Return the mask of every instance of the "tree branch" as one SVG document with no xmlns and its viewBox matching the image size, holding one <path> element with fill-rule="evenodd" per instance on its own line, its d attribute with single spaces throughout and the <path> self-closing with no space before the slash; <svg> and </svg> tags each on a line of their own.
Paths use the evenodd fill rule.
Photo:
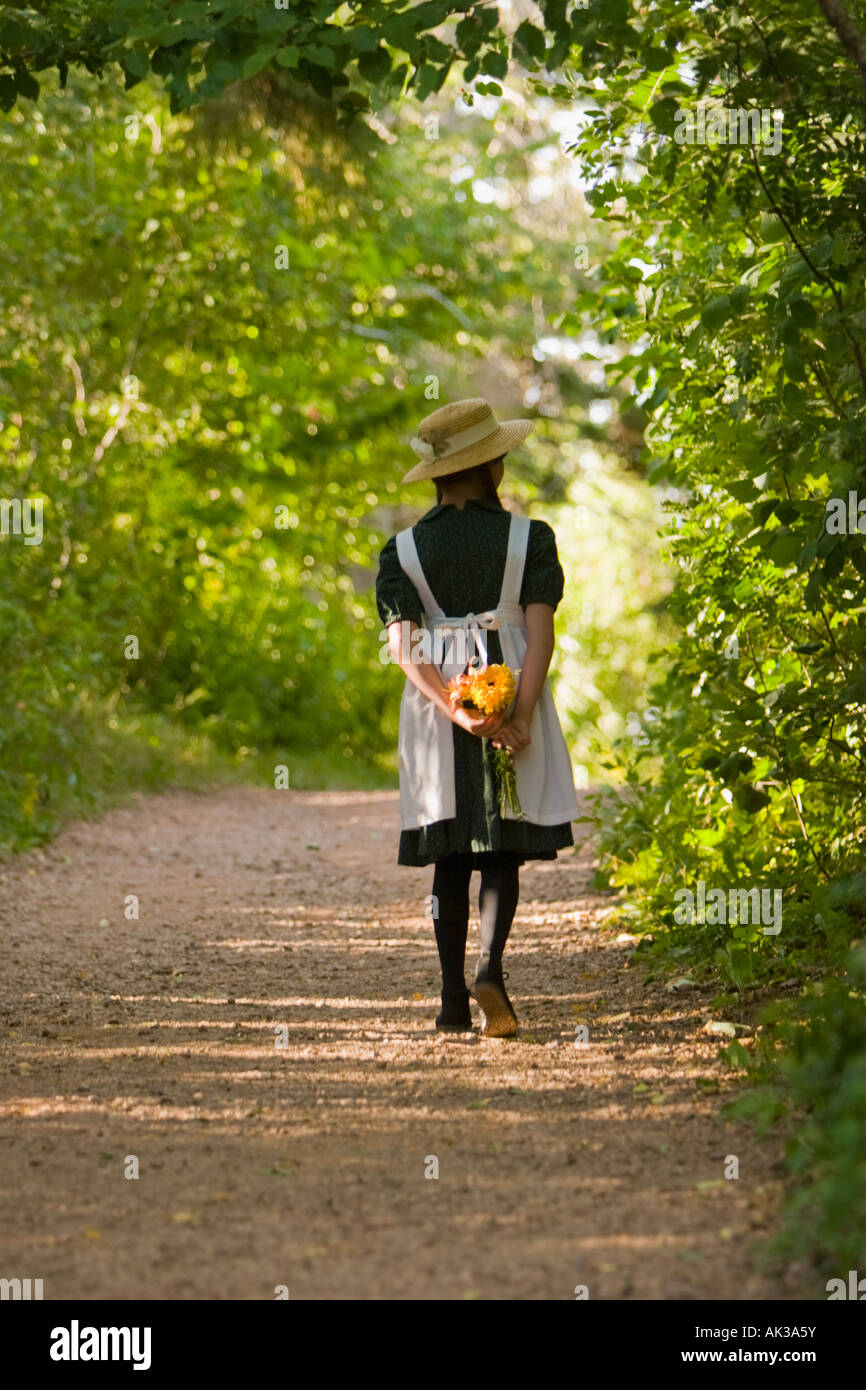
<svg viewBox="0 0 866 1390">
<path fill-rule="evenodd" d="M 839 291 L 830 278 L 817 268 L 798 239 L 788 219 L 763 178 L 758 160 L 753 146 L 748 147 L 757 178 L 772 209 L 781 222 L 800 256 L 812 272 L 814 278 L 828 287 L 835 301 L 840 314 L 840 325 L 851 347 L 864 395 L 866 395 L 866 367 L 859 344 L 844 321 L 845 306 Z"/>
<path fill-rule="evenodd" d="M 819 8 L 835 31 L 843 47 L 858 67 L 862 83 L 866 86 L 866 40 L 856 26 L 840 0 L 818 0 Z"/>
</svg>

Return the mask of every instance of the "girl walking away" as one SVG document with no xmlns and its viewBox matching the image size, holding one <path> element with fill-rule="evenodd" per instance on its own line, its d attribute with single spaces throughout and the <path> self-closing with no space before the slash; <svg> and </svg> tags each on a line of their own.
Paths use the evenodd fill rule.
<svg viewBox="0 0 866 1390">
<path fill-rule="evenodd" d="M 376 605 L 387 630 L 390 656 L 405 672 L 398 746 L 402 827 L 397 862 L 408 865 L 434 864 L 433 897 L 434 928 L 442 974 L 442 999 L 436 1029 L 455 1032 L 472 1030 L 465 966 L 471 874 L 479 869 L 481 946 L 471 993 L 482 1012 L 482 1033 L 496 1037 L 516 1037 L 519 1022 L 504 985 L 503 956 L 519 900 L 519 869 L 527 859 L 555 859 L 558 850 L 574 844 L 570 822 L 579 815 L 569 757 L 546 677 L 554 648 L 554 613 L 564 589 L 553 530 L 543 521 L 517 517 L 503 507 L 498 496 L 506 453 L 527 437 L 533 425 L 524 419 L 499 424 L 485 399 L 469 399 L 444 406 L 422 421 L 412 445 L 420 459 L 402 481 L 435 480 L 437 503 L 414 525 L 391 538 L 380 552 Z M 516 696 L 505 712 L 488 716 L 455 700 L 448 682 L 472 666 L 501 664 L 520 671 Z M 509 749 L 516 779 L 517 805 L 502 802 L 499 785 L 501 749 Z"/>
</svg>

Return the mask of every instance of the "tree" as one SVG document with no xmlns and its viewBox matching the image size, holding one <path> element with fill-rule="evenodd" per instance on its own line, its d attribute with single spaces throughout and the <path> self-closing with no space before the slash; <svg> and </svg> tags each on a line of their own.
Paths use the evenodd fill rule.
<svg viewBox="0 0 866 1390">
<path fill-rule="evenodd" d="M 378 622 L 370 592 L 378 549 L 413 500 L 398 491 L 414 424 L 442 398 L 480 388 L 501 406 L 528 399 L 549 418 L 525 467 L 523 494 L 561 501 L 575 463 L 574 431 L 597 443 L 603 432 L 585 418 L 589 403 L 608 392 L 536 345 L 574 302 L 574 229 L 587 214 L 581 194 L 563 188 L 554 205 L 527 197 L 536 144 L 551 135 L 528 107 L 518 127 L 493 114 L 455 112 L 453 99 L 440 101 L 435 134 L 414 106 L 375 134 L 360 122 L 350 132 L 298 102 L 287 121 L 286 96 L 263 75 L 192 111 L 171 116 L 159 84 L 148 81 L 128 94 L 76 74 L 63 92 L 44 96 L 37 115 L 16 107 L 0 129 L 7 208 L 7 275 L 0 296 L 5 331 L 0 360 L 0 438 L 4 496 L 43 498 L 46 532 L 41 546 L 0 538 L 2 664 L 17 675 L 0 692 L 6 839 L 25 843 L 50 833 L 59 796 L 92 785 L 94 728 L 103 720 L 152 711 L 235 752 L 329 747 L 368 766 L 395 746 L 399 682 L 379 663 Z M 605 673 L 599 652 L 595 700 L 615 707 L 629 672 Z M 630 465 L 634 438 L 609 451 L 615 473 L 619 450 Z"/>
</svg>

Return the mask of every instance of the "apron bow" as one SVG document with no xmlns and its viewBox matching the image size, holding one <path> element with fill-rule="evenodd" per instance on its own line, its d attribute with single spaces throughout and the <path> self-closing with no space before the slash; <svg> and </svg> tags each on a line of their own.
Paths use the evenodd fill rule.
<svg viewBox="0 0 866 1390">
<path fill-rule="evenodd" d="M 488 654 L 482 634 L 482 630 L 498 630 L 500 623 L 499 611 L 494 609 L 476 613 L 471 612 L 460 617 L 435 617 L 430 621 L 433 627 L 439 629 L 450 629 L 452 633 L 450 657 L 452 654 L 457 631 L 467 632 L 472 638 L 479 656 L 486 667 L 488 663 Z"/>
</svg>

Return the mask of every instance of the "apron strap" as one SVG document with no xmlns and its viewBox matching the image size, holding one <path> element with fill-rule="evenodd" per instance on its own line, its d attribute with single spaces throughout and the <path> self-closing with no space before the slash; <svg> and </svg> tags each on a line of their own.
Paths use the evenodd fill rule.
<svg viewBox="0 0 866 1390">
<path fill-rule="evenodd" d="M 410 527 L 396 534 L 396 545 L 398 557 L 402 568 L 415 587 L 427 615 L 431 617 L 445 617 L 444 612 L 436 602 L 422 569 L 414 538 L 413 528 Z"/>
<path fill-rule="evenodd" d="M 498 608 L 519 606 L 520 595 L 530 532 L 530 519 L 512 514 L 509 526 L 508 547 Z"/>
</svg>

